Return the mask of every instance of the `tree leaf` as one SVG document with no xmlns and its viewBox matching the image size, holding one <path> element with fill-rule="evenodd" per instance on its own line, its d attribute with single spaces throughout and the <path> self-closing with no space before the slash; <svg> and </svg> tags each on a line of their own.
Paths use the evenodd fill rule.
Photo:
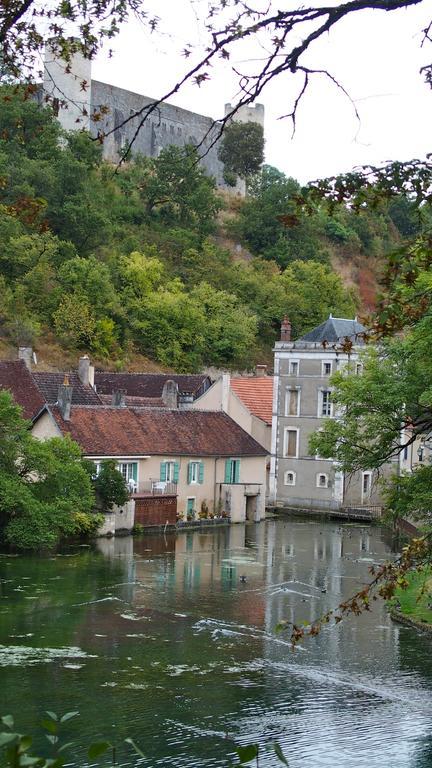
<svg viewBox="0 0 432 768">
<path fill-rule="evenodd" d="M 46 737 L 49 742 L 54 745 L 58 742 L 58 736 L 49 734 L 46 734 Z"/>
<path fill-rule="evenodd" d="M 110 742 L 105 741 L 103 742 L 96 742 L 90 745 L 88 752 L 88 756 L 90 760 L 96 759 L 98 757 L 103 754 L 113 746 Z"/>
<path fill-rule="evenodd" d="M 60 719 L 60 723 L 62 723 L 66 722 L 71 719 L 79 715 L 79 712 L 77 711 L 72 711 L 64 714 Z"/>
<path fill-rule="evenodd" d="M 126 738 L 124 742 L 130 744 L 136 753 L 140 756 L 144 758 L 145 758 L 145 756 L 143 752 L 141 750 L 135 743 L 131 738 Z"/>
<path fill-rule="evenodd" d="M 68 748 L 74 745 L 74 742 L 69 742 L 62 744 L 58 751 L 60 753 L 64 751 Z"/>
<path fill-rule="evenodd" d="M 280 762 L 287 766 L 290 764 L 288 762 L 284 755 L 280 746 L 276 741 L 272 745 L 275 753 Z"/>
<path fill-rule="evenodd" d="M 251 745 L 237 747 L 236 750 L 241 764 L 244 764 L 250 762 L 258 756 L 259 748 L 258 744 L 249 744 Z"/>
<path fill-rule="evenodd" d="M 0 734 L 0 747 L 2 747 L 18 738 L 19 734 L 15 733 L 3 732 L 1 733 Z"/>
<path fill-rule="evenodd" d="M 58 727 L 57 723 L 53 722 L 52 720 L 44 719 L 41 723 L 42 727 L 50 733 L 52 734 L 56 734 L 58 729 Z"/>
<path fill-rule="evenodd" d="M 28 736 L 23 736 L 20 738 L 19 745 L 19 751 L 20 753 L 24 753 L 31 746 L 32 742 L 32 737 L 27 735 Z"/>
<path fill-rule="evenodd" d="M 14 720 L 12 716 L 10 715 L 6 715 L 2 717 L 1 716 L 1 721 L 5 726 L 9 728 L 13 728 L 14 724 Z"/>
<path fill-rule="evenodd" d="M 46 713 L 52 720 L 57 721 L 58 721 L 58 717 L 56 713 L 50 711 L 46 711 Z"/>
</svg>

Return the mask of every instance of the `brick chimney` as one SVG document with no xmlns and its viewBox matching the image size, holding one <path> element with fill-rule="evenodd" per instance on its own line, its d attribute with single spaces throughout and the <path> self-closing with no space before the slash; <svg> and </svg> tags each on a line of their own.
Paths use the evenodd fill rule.
<svg viewBox="0 0 432 768">
<path fill-rule="evenodd" d="M 18 359 L 24 361 L 26 366 L 29 371 L 31 371 L 33 358 L 33 352 L 32 347 L 28 347 L 20 346 L 18 349 Z"/>
<path fill-rule="evenodd" d="M 291 342 L 291 324 L 287 315 L 285 315 L 281 323 L 280 341 L 285 342 Z"/>
<path fill-rule="evenodd" d="M 117 407 L 122 408 L 126 407 L 126 389 L 119 389 L 112 392 L 112 399 L 111 403 L 113 407 Z"/>
<path fill-rule="evenodd" d="M 59 388 L 58 393 L 57 404 L 61 413 L 63 420 L 68 421 L 70 420 L 71 409 L 73 389 L 70 385 L 69 378 L 67 374 L 65 374 L 63 384 Z"/>
<path fill-rule="evenodd" d="M 167 380 L 164 385 L 162 392 L 162 399 L 164 404 L 167 408 L 174 409 L 178 409 L 178 400 L 179 396 L 178 387 L 177 383 L 173 380 Z"/>
<path fill-rule="evenodd" d="M 255 368 L 255 376 L 258 377 L 265 377 L 267 374 L 267 365 L 263 364 L 257 364 Z"/>
</svg>

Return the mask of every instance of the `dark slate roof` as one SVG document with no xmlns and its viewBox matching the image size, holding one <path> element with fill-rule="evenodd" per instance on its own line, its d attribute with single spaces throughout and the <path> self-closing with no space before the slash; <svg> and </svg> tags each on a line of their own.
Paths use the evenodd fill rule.
<svg viewBox="0 0 432 768">
<path fill-rule="evenodd" d="M 21 359 L 14 361 L 6 361 L 0 362 L 0 390 L 9 390 L 11 393 L 16 403 L 22 407 L 24 417 L 28 419 L 34 418 L 45 406 L 45 401 L 43 397 L 25 364 Z"/>
<path fill-rule="evenodd" d="M 169 380 L 174 380 L 178 385 L 180 394 L 188 394 L 198 398 L 211 384 L 211 380 L 207 375 L 167 374 L 135 373 L 117 373 L 95 372 L 95 383 L 97 392 L 104 394 L 110 394 L 117 389 L 124 389 L 129 396 L 157 398 L 161 397 L 164 384 Z"/>
<path fill-rule="evenodd" d="M 160 408 L 165 406 L 164 402 L 162 398 L 141 397 L 126 395 L 125 398 L 125 405 L 132 407 L 156 407 Z M 112 405 L 112 395 L 101 394 L 99 391 L 98 395 L 101 402 L 105 405 Z"/>
<path fill-rule="evenodd" d="M 59 386 L 63 383 L 65 374 L 54 372 L 32 372 L 32 376 L 44 398 L 48 404 L 53 405 L 57 402 Z M 72 404 L 79 405 L 100 405 L 102 402 L 92 387 L 83 385 L 77 373 L 72 372 L 67 374 L 70 384 L 73 388 L 72 399 Z"/>
<path fill-rule="evenodd" d="M 51 411 L 58 426 L 63 434 L 69 434 L 81 447 L 87 456 L 122 456 L 157 455 L 180 456 L 265 456 L 268 452 L 225 413 L 208 411 L 184 411 L 161 409 L 90 407 L 72 406 L 70 421 L 64 421 L 56 405 Z"/>
<path fill-rule="evenodd" d="M 308 333 L 302 336 L 298 341 L 317 342 L 335 342 L 340 341 L 346 338 L 350 338 L 354 342 L 358 344 L 364 343 L 362 338 L 357 335 L 365 332 L 366 328 L 355 319 L 351 319 L 333 318 L 331 315 L 328 319 Z"/>
</svg>

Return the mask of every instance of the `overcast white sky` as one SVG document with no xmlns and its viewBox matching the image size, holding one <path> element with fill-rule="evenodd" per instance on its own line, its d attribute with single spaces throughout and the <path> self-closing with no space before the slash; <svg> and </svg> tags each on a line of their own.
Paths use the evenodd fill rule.
<svg viewBox="0 0 432 768">
<path fill-rule="evenodd" d="M 355 102 L 361 117 L 360 126 L 347 98 L 324 77 L 312 84 L 299 109 L 296 136 L 291 138 L 292 125 L 289 120 L 277 120 L 280 115 L 290 111 L 290 99 L 295 91 L 292 77 L 285 76 L 271 85 L 260 100 L 265 106 L 266 161 L 302 182 L 348 170 L 357 165 L 396 159 L 401 160 L 422 157 L 431 150 L 432 92 L 419 74 L 419 67 L 432 61 L 432 44 L 420 49 L 421 31 L 430 22 L 431 2 L 423 2 L 420 6 L 393 12 L 364 11 L 345 21 L 312 49 L 307 61 L 309 65 L 330 70 L 346 88 Z M 93 78 L 153 97 L 161 97 L 191 64 L 179 54 L 185 43 L 205 40 L 190 0 L 154 0 L 156 12 L 161 18 L 161 32 L 151 36 L 136 22 L 125 26 L 114 44 L 115 55 L 111 60 L 102 55 L 93 63 Z M 236 85 L 229 66 L 242 60 L 263 56 L 260 47 L 250 45 L 246 50 L 238 49 L 237 60 L 226 64 L 221 61 L 213 72 L 211 82 L 186 88 L 170 100 L 182 107 L 217 118 L 223 115 L 224 103 L 235 99 Z"/>
</svg>

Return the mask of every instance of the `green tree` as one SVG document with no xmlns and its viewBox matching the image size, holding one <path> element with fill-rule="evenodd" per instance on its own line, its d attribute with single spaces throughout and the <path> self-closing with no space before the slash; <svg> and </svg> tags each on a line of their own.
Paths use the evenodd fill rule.
<svg viewBox="0 0 432 768">
<path fill-rule="evenodd" d="M 328 266 L 311 261 L 295 261 L 282 273 L 281 282 L 285 291 L 286 303 L 293 328 L 294 338 L 310 330 L 321 323 L 323 318 L 328 317 L 330 313 L 337 317 L 353 317 L 356 312 L 357 298 L 353 290 L 348 290 L 344 285 L 340 277 Z"/>
<path fill-rule="evenodd" d="M 79 447 L 70 439 L 55 438 L 41 442 L 31 436 L 28 423 L 22 417 L 20 408 L 14 404 L 9 393 L 0 391 L 0 536 L 4 543 L 23 549 L 35 549 L 54 546 L 63 538 L 80 532 L 83 514 L 90 522 L 94 499 L 90 479 L 83 465 Z"/>
<path fill-rule="evenodd" d="M 260 171 L 264 158 L 264 134 L 263 127 L 255 122 L 231 122 L 225 129 L 218 152 L 219 159 L 224 163 L 224 177 L 226 182 L 234 187 L 237 175 L 246 181 L 253 175 Z"/>
<path fill-rule="evenodd" d="M 129 493 L 122 473 L 117 468 L 117 463 L 113 460 L 106 460 L 101 463 L 99 473 L 96 475 L 95 466 L 91 461 L 93 484 L 96 494 L 96 499 L 99 507 L 105 512 L 112 512 L 114 505 L 123 506 L 129 499 Z"/>
</svg>

